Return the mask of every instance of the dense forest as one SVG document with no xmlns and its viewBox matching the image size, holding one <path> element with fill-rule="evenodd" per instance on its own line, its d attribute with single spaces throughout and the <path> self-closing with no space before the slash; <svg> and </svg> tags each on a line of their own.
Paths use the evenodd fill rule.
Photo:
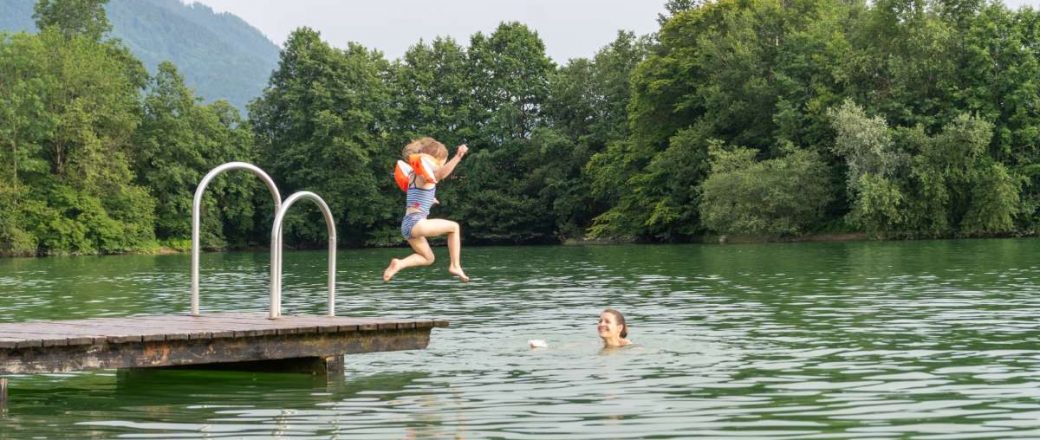
<svg viewBox="0 0 1040 440">
<path fill-rule="evenodd" d="M 177 65 L 187 85 L 208 101 L 225 99 L 244 112 L 248 103 L 260 94 L 277 62 L 279 49 L 258 30 L 236 16 L 226 13 L 216 13 L 208 7 L 199 3 L 186 4 L 179 0 L 111 0 L 103 6 L 112 28 L 108 38 L 120 40 L 151 74 L 155 75 L 161 62 L 170 61 Z M 33 19 L 33 11 L 36 0 L 0 0 L 0 31 L 19 32 L 35 32 L 39 29 Z"/>
<path fill-rule="evenodd" d="M 536 32 L 519 23 L 502 23 L 491 34 L 475 33 L 465 45 L 447 37 L 417 42 L 401 59 L 388 60 L 377 50 L 357 45 L 333 48 L 316 31 L 301 27 L 290 36 L 261 96 L 250 102 L 246 116 L 224 101 L 206 104 L 186 86 L 178 66 L 166 62 L 150 75 L 121 42 L 107 37 L 110 26 L 101 0 L 39 0 L 33 11 L 40 33 L 0 36 L 0 254 L 15 255 L 124 252 L 183 246 L 190 235 L 190 206 L 194 188 L 207 170 L 231 159 L 256 163 L 273 176 L 284 194 L 306 189 L 322 195 L 334 212 L 341 241 L 350 246 L 398 246 L 403 196 L 392 183 L 391 167 L 407 140 L 428 134 L 451 146 L 467 142 L 471 151 L 453 177 L 441 185 L 434 214 L 460 221 L 467 243 L 557 243 L 570 237 L 681 243 L 717 234 L 781 238 L 828 232 L 863 232 L 875 238 L 985 237 L 1035 234 L 1040 187 L 1040 14 L 982 0 L 771 0 L 667 1 L 657 34 L 641 37 L 622 31 L 591 58 L 553 64 Z M 270 234 L 271 200 L 262 184 L 246 173 L 230 173 L 215 180 L 204 203 L 204 244 L 211 248 L 263 246 Z M 324 243 L 324 226 L 317 211 L 301 208 L 288 222 L 286 243 L 303 246 Z"/>
</svg>

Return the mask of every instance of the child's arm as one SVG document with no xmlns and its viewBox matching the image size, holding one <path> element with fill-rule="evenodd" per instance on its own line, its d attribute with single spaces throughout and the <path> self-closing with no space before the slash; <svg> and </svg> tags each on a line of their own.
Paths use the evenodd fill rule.
<svg viewBox="0 0 1040 440">
<path fill-rule="evenodd" d="M 438 181 L 442 180 L 450 175 L 461 160 L 464 155 L 468 153 L 468 145 L 463 144 L 458 147 L 455 156 L 444 164 L 443 166 L 439 167 L 435 173 L 435 177 Z"/>
</svg>

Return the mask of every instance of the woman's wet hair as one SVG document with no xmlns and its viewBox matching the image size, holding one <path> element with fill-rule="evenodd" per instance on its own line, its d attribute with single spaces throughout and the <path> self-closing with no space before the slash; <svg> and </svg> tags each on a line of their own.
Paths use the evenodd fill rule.
<svg viewBox="0 0 1040 440">
<path fill-rule="evenodd" d="M 628 329 L 624 316 L 618 311 L 614 309 L 605 309 L 602 313 L 608 313 L 613 314 L 618 324 L 622 325 L 622 329 L 620 335 L 622 338 L 626 338 L 628 333 L 627 331 Z"/>
</svg>

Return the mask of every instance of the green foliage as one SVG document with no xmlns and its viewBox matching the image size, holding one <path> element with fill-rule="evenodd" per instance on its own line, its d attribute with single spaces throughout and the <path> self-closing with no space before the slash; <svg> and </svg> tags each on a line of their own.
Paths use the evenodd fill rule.
<svg viewBox="0 0 1040 440">
<path fill-rule="evenodd" d="M 691 9 L 699 5 L 703 1 L 699 0 L 667 0 L 665 4 L 665 9 L 668 14 L 658 14 L 658 22 L 663 25 L 671 16 Z"/>
<path fill-rule="evenodd" d="M 922 127 L 892 129 L 879 117 L 868 117 L 862 109 L 851 102 L 847 102 L 830 113 L 837 136 L 834 151 L 845 158 L 848 168 L 847 186 L 853 200 L 851 219 L 872 235 L 882 237 L 939 237 L 953 235 L 975 236 L 1011 233 L 1015 230 L 1015 219 L 1024 209 L 1020 196 L 1021 180 L 986 154 L 993 129 L 993 124 L 963 114 L 930 137 Z"/>
<path fill-rule="evenodd" d="M 847 99 L 840 107 L 832 108 L 828 112 L 836 134 L 833 152 L 840 157 L 844 157 L 847 163 L 849 191 L 853 193 L 857 192 L 860 177 L 866 174 L 888 177 L 894 176 L 907 161 L 907 156 L 896 150 L 892 139 L 892 135 L 886 122 L 878 116 L 870 118 L 858 105 Z"/>
<path fill-rule="evenodd" d="M 28 188 L 8 185 L 0 185 L 0 213 L 4 213 L 0 217 L 0 255 L 27 256 L 32 256 L 36 254 L 38 245 L 37 237 L 26 230 L 26 222 L 21 204 L 22 200 L 27 199 Z"/>
<path fill-rule="evenodd" d="M 130 190 L 125 194 L 116 195 L 115 200 L 103 200 L 82 190 L 64 184 L 53 184 L 43 188 L 37 188 L 45 197 L 46 203 L 36 201 L 23 204 L 23 216 L 31 234 L 39 239 L 40 247 L 45 254 L 68 254 L 121 253 L 147 245 L 153 238 L 150 221 L 152 221 L 150 201 L 142 190 Z"/>
<path fill-rule="evenodd" d="M 1010 173 L 1002 164 L 990 162 L 989 166 L 981 166 L 974 172 L 978 173 L 972 178 L 974 185 L 970 192 L 971 203 L 961 223 L 961 234 L 971 236 L 981 236 L 1013 232 L 1015 228 L 1015 218 L 1023 211 L 1020 196 L 1021 184 L 1020 179 Z"/>
<path fill-rule="evenodd" d="M 728 151 L 714 144 L 711 148 L 711 173 L 702 185 L 703 194 L 700 209 L 705 226 L 711 230 L 725 234 L 744 234 L 778 236 L 798 235 L 804 233 L 820 220 L 831 197 L 827 168 L 817 152 L 791 148 L 787 156 L 761 161 L 754 160 L 757 153 L 754 149 L 738 148 Z"/>
<path fill-rule="evenodd" d="M 781 4 L 769 1 L 723 1 L 677 6 L 676 14 L 663 23 L 657 44 L 631 74 L 631 98 L 628 108 L 631 133 L 626 142 L 613 144 L 589 162 L 596 194 L 611 197 L 611 188 L 623 188 L 612 207 L 597 218 L 593 234 L 672 240 L 689 238 L 702 231 L 696 190 L 707 176 L 707 139 L 717 139 L 729 145 L 746 145 L 762 151 L 765 158 L 780 156 L 784 145 L 794 144 L 821 153 L 821 160 L 830 161 L 828 144 L 833 137 L 825 109 L 839 102 L 844 84 L 840 67 L 850 45 L 841 30 L 856 10 L 856 4 L 833 2 L 798 1 Z"/>
<path fill-rule="evenodd" d="M 390 65 L 378 54 L 353 43 L 345 50 L 334 49 L 320 40 L 318 33 L 304 27 L 293 32 L 286 44 L 279 67 L 272 75 L 270 84 L 263 97 L 251 104 L 251 119 L 256 135 L 261 166 L 271 174 L 286 195 L 299 190 L 308 190 L 319 194 L 329 205 L 337 222 L 340 236 L 348 243 L 378 243 L 377 237 L 386 237 L 375 226 L 393 227 L 386 220 L 394 217 L 388 172 L 392 165 L 393 149 L 388 147 L 383 121 L 390 120 L 389 87 L 385 79 L 390 76 Z M 312 243 L 322 242 L 326 235 L 324 222 L 314 210 L 308 221 L 287 220 L 289 237 L 297 237 Z"/>
<path fill-rule="evenodd" d="M 109 0 L 38 0 L 35 6 L 33 16 L 39 29 L 53 27 L 68 38 L 75 36 L 81 36 L 94 41 L 100 41 L 103 35 L 111 30 L 111 26 L 105 13 L 103 6 Z"/>
<path fill-rule="evenodd" d="M 513 243 L 553 241 L 557 239 L 556 222 L 552 213 L 552 202 L 547 200 L 556 194 L 558 187 L 543 191 L 546 181 L 559 174 L 555 167 L 570 167 L 570 164 L 549 163 L 540 152 L 560 153 L 560 139 L 549 132 L 539 132 L 554 66 L 545 53 L 543 43 L 533 31 L 518 23 L 503 23 L 491 35 L 475 34 L 466 53 L 466 76 L 472 96 L 465 99 L 467 123 L 460 132 L 473 151 L 456 173 L 455 178 L 441 186 L 448 191 L 437 193 L 443 205 L 436 214 L 459 220 L 467 237 L 477 242 L 491 243 L 496 242 Z"/>
<path fill-rule="evenodd" d="M 627 107 L 630 100 L 629 79 L 633 70 L 646 56 L 649 44 L 646 38 L 638 38 L 630 32 L 619 32 L 615 40 L 603 48 L 591 59 L 575 59 L 559 69 L 550 78 L 550 93 L 544 107 L 545 122 L 555 132 L 565 136 L 570 146 L 558 142 L 553 150 L 556 154 L 543 159 L 544 166 L 554 170 L 557 190 L 542 195 L 555 200 L 558 233 L 565 237 L 581 237 L 596 216 L 610 208 L 618 199 L 619 193 L 611 173 L 614 155 L 606 145 L 623 141 L 629 136 Z M 569 209 L 559 209 L 564 203 L 571 205 Z M 600 169 L 600 162 L 608 169 Z M 591 164 L 595 157 L 596 165 Z"/>
<path fill-rule="evenodd" d="M 906 220 L 905 209 L 905 197 L 899 186 L 889 178 L 868 173 L 858 175 L 855 185 L 857 194 L 851 216 L 871 237 L 883 237 L 887 235 L 896 235 L 903 231 Z"/>
<path fill-rule="evenodd" d="M 467 53 L 469 60 L 469 72 L 474 94 L 474 120 L 479 130 L 475 144 L 491 147 L 501 146 L 511 140 L 528 138 L 539 119 L 541 107 L 547 98 L 549 90 L 549 75 L 553 68 L 552 62 L 545 54 L 544 44 L 535 33 L 521 23 L 501 23 L 493 34 L 486 36 L 479 32 L 473 36 Z"/>
<path fill-rule="evenodd" d="M 470 123 L 473 107 L 471 94 L 465 92 L 470 88 L 467 57 L 464 49 L 451 39 L 438 38 L 429 45 L 422 42 L 410 48 L 393 67 L 393 80 L 395 112 L 395 130 L 392 134 L 393 144 L 402 146 L 412 139 L 424 136 L 431 136 L 449 145 L 456 145 L 474 136 L 476 127 Z"/>
<path fill-rule="evenodd" d="M 89 32 L 68 32 L 60 26 L 76 27 L 62 21 L 61 1 L 40 7 L 41 21 L 51 20 L 62 24 L 47 27 L 38 36 L 16 35 L 0 44 L 6 81 L 0 82 L 0 94 L 6 107 L 0 127 L 0 145 L 6 146 L 0 166 L 4 171 L 2 179 L 12 189 L 4 195 L 4 204 L 11 209 L 4 222 L 3 252 L 12 254 L 43 253 L 103 253 L 122 252 L 142 246 L 154 240 L 153 202 L 144 189 L 134 185 L 129 161 L 131 136 L 138 124 L 138 84 L 141 70 L 135 60 L 123 58 L 117 45 L 99 41 Z"/>
<path fill-rule="evenodd" d="M 233 161 L 251 162 L 254 158 L 250 131 L 234 108 L 224 101 L 202 106 L 197 98 L 186 86 L 176 67 L 169 63 L 162 63 L 151 83 L 143 104 L 143 115 L 140 128 L 135 132 L 134 143 L 137 147 L 134 163 L 138 182 L 149 189 L 156 202 L 156 237 L 164 240 L 190 237 L 191 207 L 195 189 L 206 172 L 223 163 Z M 253 176 L 246 173 L 232 173 L 214 180 L 207 189 L 203 204 L 202 244 L 208 247 L 224 247 L 229 240 L 240 246 L 249 242 L 253 227 L 254 208 L 253 191 L 261 186 Z"/>
</svg>

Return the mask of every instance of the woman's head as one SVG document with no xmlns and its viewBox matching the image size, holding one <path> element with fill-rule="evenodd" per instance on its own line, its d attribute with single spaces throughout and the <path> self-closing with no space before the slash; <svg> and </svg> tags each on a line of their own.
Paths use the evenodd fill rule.
<svg viewBox="0 0 1040 440">
<path fill-rule="evenodd" d="M 403 157 L 407 158 L 410 154 L 427 154 L 434 157 L 442 166 L 447 159 L 448 152 L 446 147 L 438 141 L 430 137 L 423 137 L 413 140 L 405 146 L 402 152 Z"/>
<path fill-rule="evenodd" d="M 601 313 L 598 325 L 599 336 L 604 339 L 620 337 L 621 338 L 626 338 L 628 333 L 628 328 L 624 317 L 619 311 L 612 309 L 606 309 Z"/>
</svg>

